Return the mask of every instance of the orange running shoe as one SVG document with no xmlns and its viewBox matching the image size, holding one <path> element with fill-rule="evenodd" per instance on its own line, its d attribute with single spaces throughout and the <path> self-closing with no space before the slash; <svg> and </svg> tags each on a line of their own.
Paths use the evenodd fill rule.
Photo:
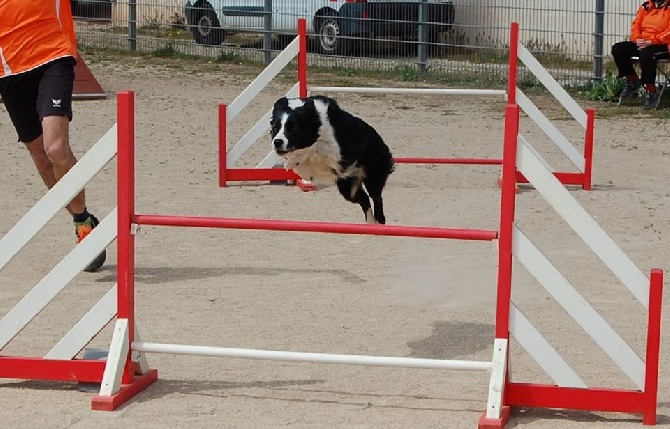
<svg viewBox="0 0 670 429">
<path fill-rule="evenodd" d="M 91 215 L 85 222 L 75 223 L 75 231 L 77 238 L 77 243 L 80 243 L 87 236 L 91 233 L 91 232 L 99 223 L 98 219 L 95 216 Z M 95 257 L 83 271 L 90 272 L 94 272 L 101 268 L 106 260 L 106 250 L 103 250 L 100 254 Z"/>
</svg>

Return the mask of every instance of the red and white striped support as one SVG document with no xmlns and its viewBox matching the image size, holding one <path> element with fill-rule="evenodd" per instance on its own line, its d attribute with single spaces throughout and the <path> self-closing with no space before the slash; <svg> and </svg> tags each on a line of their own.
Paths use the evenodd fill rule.
<svg viewBox="0 0 670 429">
<path fill-rule="evenodd" d="M 505 382 L 504 405 L 515 406 L 638 413 L 643 414 L 643 424 L 652 425 L 656 423 L 657 392 L 662 298 L 663 270 L 653 269 L 648 280 L 643 274 L 587 212 L 577 202 L 547 167 L 546 163 L 518 133 L 520 106 L 510 103 L 506 109 L 504 162 L 503 166 L 498 295 L 496 325 L 496 338 L 509 338 L 510 333 L 556 383 L 549 385 L 511 382 L 509 378 Z M 648 311 L 646 359 L 642 360 L 528 239 L 514 222 L 514 180 L 520 173 L 524 176 L 641 303 Z M 613 361 L 637 386 L 639 390 L 626 390 L 607 387 L 588 387 L 559 354 L 542 336 L 511 300 L 512 257 L 519 261 Z"/>
<path fill-rule="evenodd" d="M 236 144 L 228 148 L 226 127 L 263 87 L 268 84 L 293 57 L 298 56 L 298 82 L 286 95 L 290 97 L 304 97 L 311 93 L 356 93 L 379 94 L 506 96 L 511 104 L 517 103 L 577 168 L 578 172 L 560 172 L 547 165 L 560 182 L 567 185 L 577 185 L 586 190 L 591 190 L 595 117 L 595 110 L 591 109 L 584 111 L 538 62 L 519 40 L 519 24 L 513 22 L 510 28 L 510 53 L 508 65 L 508 90 L 441 88 L 390 88 L 307 86 L 306 22 L 302 19 L 298 22 L 299 36 L 227 107 L 223 104 L 219 104 L 219 186 L 224 187 L 230 182 L 249 181 L 296 181 L 302 190 L 315 190 L 315 185 L 301 180 L 295 172 L 274 167 L 282 161 L 272 150 L 253 168 L 232 167 L 236 161 L 257 141 L 266 135 L 270 117 L 270 110 Z M 583 155 L 579 153 L 566 137 L 545 117 L 517 86 L 517 75 L 520 60 L 526 66 L 585 130 Z M 395 162 L 408 164 L 502 165 L 502 158 L 452 158 L 398 157 Z M 521 173 L 516 176 L 517 183 L 529 183 Z"/>
<path fill-rule="evenodd" d="M 42 357 L 0 355 L 0 378 L 11 378 L 87 382 L 101 382 L 105 365 L 104 360 L 74 359 L 79 353 L 116 315 L 116 287 L 112 287 L 69 332 Z M 0 240 L 0 270 L 5 267 L 44 226 L 54 216 L 116 155 L 116 129 L 114 125 L 45 196 L 36 203 Z M 117 235 L 116 210 L 112 210 L 84 241 L 79 244 L 6 314 L 0 320 L 0 350 L 4 349 L 88 264 L 92 258 L 108 246 Z"/>
</svg>

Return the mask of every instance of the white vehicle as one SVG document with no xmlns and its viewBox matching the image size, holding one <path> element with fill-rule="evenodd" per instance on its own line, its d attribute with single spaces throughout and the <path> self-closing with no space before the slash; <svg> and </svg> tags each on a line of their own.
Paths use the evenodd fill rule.
<svg viewBox="0 0 670 429">
<path fill-rule="evenodd" d="M 270 30 L 274 33 L 290 35 L 297 35 L 297 18 L 305 18 L 307 23 L 307 33 L 318 37 L 318 49 L 323 54 L 347 54 L 353 39 L 373 37 L 376 35 L 416 37 L 417 32 L 420 0 L 407 1 L 343 0 L 272 0 L 272 24 Z M 265 32 L 265 0 L 187 0 L 185 7 L 185 14 L 188 25 L 197 43 L 209 45 L 220 45 L 225 39 L 226 35 L 241 32 Z M 432 0 L 427 4 L 428 10 L 429 34 L 447 31 L 454 18 L 454 8 L 450 0 Z"/>
</svg>

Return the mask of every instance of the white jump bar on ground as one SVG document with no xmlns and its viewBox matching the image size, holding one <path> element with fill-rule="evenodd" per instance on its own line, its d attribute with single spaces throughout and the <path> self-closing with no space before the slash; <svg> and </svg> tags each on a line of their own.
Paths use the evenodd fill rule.
<svg viewBox="0 0 670 429">
<path fill-rule="evenodd" d="M 388 94 L 406 94 L 429 95 L 506 95 L 506 90 L 500 90 L 473 89 L 441 88 L 383 88 L 361 87 L 338 87 L 316 86 L 310 86 L 308 91 L 315 92 L 350 93 L 365 93 Z"/>
<path fill-rule="evenodd" d="M 493 366 L 492 362 L 427 359 L 422 358 L 388 357 L 315 353 L 258 350 L 252 349 L 229 348 L 138 342 L 133 342 L 131 347 L 133 351 L 148 353 L 158 353 L 188 355 L 216 357 L 224 357 L 281 361 L 340 364 L 397 367 L 428 369 L 443 369 L 469 371 L 489 371 Z"/>
</svg>

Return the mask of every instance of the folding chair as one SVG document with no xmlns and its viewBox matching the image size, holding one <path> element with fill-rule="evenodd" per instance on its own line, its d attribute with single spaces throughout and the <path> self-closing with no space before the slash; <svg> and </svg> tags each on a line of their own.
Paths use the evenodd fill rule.
<svg viewBox="0 0 670 429">
<path fill-rule="evenodd" d="M 657 85 L 659 89 L 660 93 L 654 109 L 657 109 L 660 102 L 666 89 L 670 84 L 670 58 L 662 58 L 657 60 Z M 639 57 L 635 56 L 630 58 L 636 67 L 639 63 Z M 618 104 L 620 106 L 623 100 L 620 97 Z M 642 91 L 642 88 L 639 89 Z"/>
<path fill-rule="evenodd" d="M 670 63 L 670 59 L 665 58 L 663 59 L 657 59 L 657 68 L 658 72 L 657 75 L 657 80 L 660 92 L 659 96 L 658 101 L 654 107 L 656 109 L 659 103 L 663 96 L 664 92 L 670 83 L 670 69 L 669 65 Z"/>
</svg>

